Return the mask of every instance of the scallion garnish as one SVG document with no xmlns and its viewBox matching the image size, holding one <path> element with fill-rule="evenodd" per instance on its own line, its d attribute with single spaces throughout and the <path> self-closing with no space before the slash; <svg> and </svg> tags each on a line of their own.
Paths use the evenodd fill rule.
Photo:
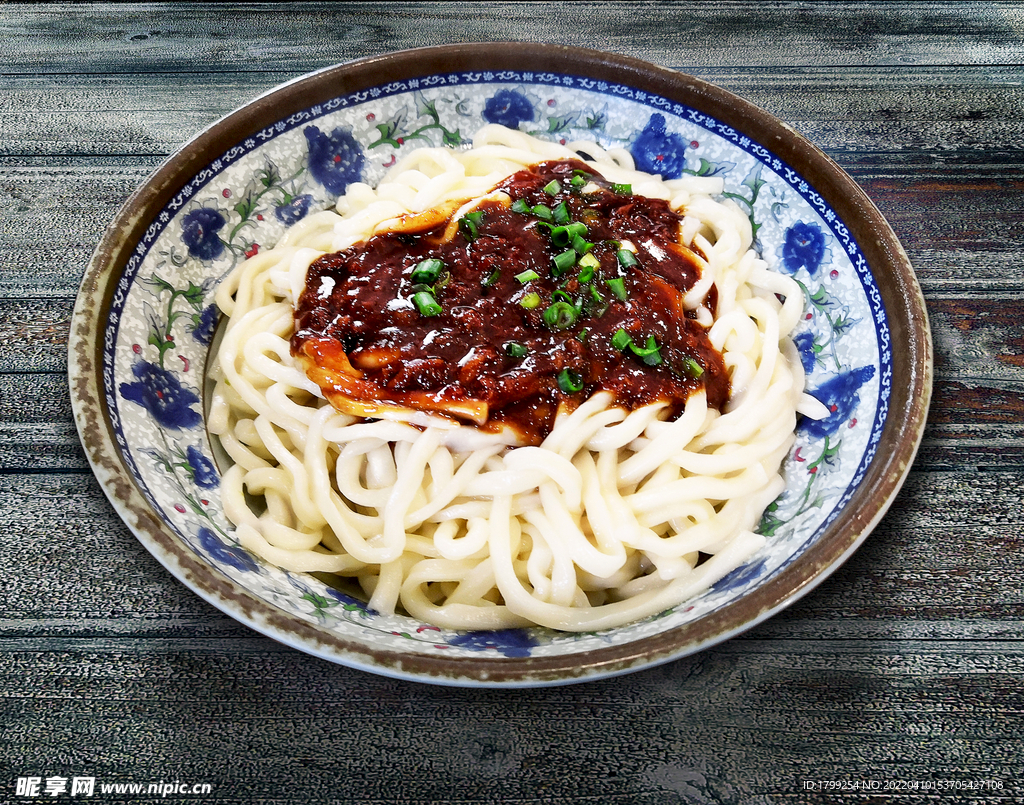
<svg viewBox="0 0 1024 805">
<path fill-rule="evenodd" d="M 414 267 L 411 275 L 411 279 L 413 283 L 433 284 L 437 279 L 444 265 L 440 259 L 436 258 L 429 258 L 421 261 Z"/>
<path fill-rule="evenodd" d="M 569 245 L 570 240 L 570 236 L 568 228 L 564 226 L 556 226 L 550 228 L 550 235 L 552 244 L 558 248 L 564 248 Z"/>
<path fill-rule="evenodd" d="M 496 284 L 500 278 L 501 272 L 499 268 L 495 268 L 487 277 L 483 279 L 481 283 L 483 287 L 488 288 Z"/>
<path fill-rule="evenodd" d="M 617 260 L 622 267 L 627 268 L 638 265 L 638 262 L 635 255 L 630 249 L 620 248 L 617 252 Z"/>
<path fill-rule="evenodd" d="M 442 312 L 442 308 L 437 302 L 433 295 L 427 291 L 420 291 L 413 295 L 412 300 L 420 314 L 427 317 L 436 316 Z"/>
<path fill-rule="evenodd" d="M 612 190 L 615 194 L 620 195 L 632 195 L 632 191 L 631 184 L 615 183 L 612 186 Z"/>
<path fill-rule="evenodd" d="M 571 243 L 574 251 L 582 255 L 588 253 L 594 246 L 594 244 L 586 240 L 577 234 L 572 239 Z"/>
<path fill-rule="evenodd" d="M 553 219 L 552 212 L 550 208 L 543 204 L 539 204 L 532 207 L 532 213 L 543 221 L 550 223 Z"/>
<path fill-rule="evenodd" d="M 570 219 L 570 213 L 567 205 L 565 201 L 561 201 L 552 211 L 553 221 L 559 225 L 563 225 L 568 223 Z"/>
<path fill-rule="evenodd" d="M 579 188 L 585 185 L 588 182 L 580 171 L 575 172 L 570 181 L 570 185 L 575 188 Z"/>
<path fill-rule="evenodd" d="M 579 276 L 580 282 L 589 282 L 592 278 L 596 269 L 601 265 L 599 261 L 592 253 L 588 252 L 579 258 L 578 264 L 582 269 Z"/>
<path fill-rule="evenodd" d="M 550 195 L 556 195 L 561 188 L 560 182 L 556 180 L 551 180 L 548 184 L 544 186 L 543 191 Z"/>
<path fill-rule="evenodd" d="M 483 211 L 477 210 L 465 214 L 459 221 L 459 231 L 467 240 L 472 241 L 478 237 L 479 233 L 479 227 L 483 221 L 484 215 Z"/>
<path fill-rule="evenodd" d="M 578 315 L 576 308 L 572 304 L 562 301 L 556 301 L 545 309 L 543 316 L 544 323 L 549 327 L 555 330 L 563 330 L 569 328 L 576 322 Z"/>
<path fill-rule="evenodd" d="M 689 375 L 695 379 L 700 377 L 704 373 L 704 369 L 696 360 L 691 357 L 686 357 L 683 362 L 686 370 Z"/>
<path fill-rule="evenodd" d="M 588 336 L 589 332 L 588 328 L 583 328 L 576 336 L 577 340 L 584 344 Z"/>
<path fill-rule="evenodd" d="M 536 280 L 540 278 L 539 274 L 534 269 L 529 269 L 516 275 L 515 274 L 515 279 L 524 285 L 528 282 Z"/>
<path fill-rule="evenodd" d="M 511 204 L 511 211 L 522 214 L 527 214 L 531 212 L 531 208 L 528 202 L 524 199 L 520 198 Z"/>
<path fill-rule="evenodd" d="M 653 366 L 661 364 L 660 346 L 656 343 L 654 336 L 648 336 L 646 343 L 644 347 L 639 347 L 634 343 L 629 344 L 631 351 L 647 365 Z"/>
<path fill-rule="evenodd" d="M 572 393 L 579 392 L 583 387 L 582 377 L 576 371 L 566 368 L 561 371 L 557 377 L 558 387 L 565 393 Z"/>
<path fill-rule="evenodd" d="M 632 344 L 632 338 L 623 328 L 619 328 L 612 338 L 612 345 L 618 350 L 623 351 Z"/>
<path fill-rule="evenodd" d="M 552 271 L 553 275 L 557 277 L 565 273 L 575 265 L 576 257 L 576 252 L 572 248 L 557 255 L 553 258 L 554 267 Z"/>
<path fill-rule="evenodd" d="M 623 301 L 628 300 L 623 278 L 611 278 L 604 281 L 611 292 L 618 300 Z"/>
<path fill-rule="evenodd" d="M 514 358 L 524 358 L 527 354 L 527 348 L 518 342 L 510 341 L 505 344 L 505 351 L 507 356 Z"/>
<path fill-rule="evenodd" d="M 520 299 L 518 304 L 522 307 L 528 309 L 533 309 L 539 306 L 540 302 L 539 294 L 535 293 L 527 293 Z"/>
</svg>

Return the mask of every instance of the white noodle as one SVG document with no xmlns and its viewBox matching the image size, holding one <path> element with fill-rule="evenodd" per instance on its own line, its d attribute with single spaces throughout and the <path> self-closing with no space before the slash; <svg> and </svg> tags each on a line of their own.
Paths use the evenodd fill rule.
<svg viewBox="0 0 1024 805">
<path fill-rule="evenodd" d="M 635 171 L 626 151 L 609 152 L 590 142 L 563 147 L 492 125 L 478 132 L 472 151 L 419 149 L 397 164 L 376 188 L 353 184 L 334 210 L 312 215 L 290 229 L 280 245 L 243 263 L 219 288 L 217 303 L 231 317 L 210 373 L 217 382 L 208 422 L 234 463 L 223 475 L 224 507 L 242 545 L 272 563 L 293 571 L 324 571 L 355 577 L 377 611 L 403 609 L 414 617 L 446 628 L 489 629 L 537 624 L 574 631 L 612 627 L 663 611 L 700 592 L 756 554 L 765 541 L 754 533 L 764 508 L 785 486 L 778 469 L 793 440 L 797 411 L 822 415 L 803 391 L 803 370 L 789 336 L 802 310 L 803 296 L 795 281 L 770 271 L 751 249 L 751 223 L 734 205 L 715 201 L 722 180 L 693 177 L 669 181 Z M 510 434 L 492 434 L 424 415 L 365 420 L 335 411 L 289 353 L 293 307 L 303 289 L 308 265 L 320 255 L 356 244 L 402 217 L 448 204 L 472 208 L 505 176 L 543 160 L 574 157 L 584 151 L 609 181 L 632 184 L 634 193 L 665 199 L 682 214 L 681 235 L 705 260 L 700 279 L 684 299 L 725 359 L 734 392 L 725 411 L 708 410 L 703 392 L 692 394 L 679 418 L 666 422 L 664 402 L 626 412 L 604 391 L 558 418 L 542 446 L 509 448 Z M 717 289 L 718 310 L 701 308 L 713 283 Z M 262 514 L 249 509 L 245 493 L 265 501 Z M 712 556 L 698 564 L 698 551 Z"/>
</svg>

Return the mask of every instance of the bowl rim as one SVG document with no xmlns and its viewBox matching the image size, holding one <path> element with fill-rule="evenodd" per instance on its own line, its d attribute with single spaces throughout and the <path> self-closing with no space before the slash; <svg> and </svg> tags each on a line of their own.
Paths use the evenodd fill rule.
<svg viewBox="0 0 1024 805">
<path fill-rule="evenodd" d="M 853 554 L 891 506 L 907 476 L 923 436 L 931 394 L 933 371 L 932 341 L 925 302 L 910 261 L 885 218 L 859 186 L 831 158 L 787 124 L 739 96 L 696 77 L 624 55 L 590 49 L 540 43 L 480 42 L 426 47 L 381 54 L 326 67 L 285 82 L 211 124 L 176 150 L 128 197 L 105 232 L 84 273 L 72 315 L 69 342 L 68 380 L 75 423 L 88 460 L 110 503 L 139 540 L 170 573 L 212 605 L 260 633 L 324 659 L 386 676 L 447 685 L 518 686 L 554 685 L 621 674 L 674 660 L 724 641 L 764 621 L 811 591 Z M 892 396 L 877 452 L 843 512 L 800 557 L 745 597 L 695 621 L 621 645 L 610 645 L 587 653 L 528 658 L 438 657 L 371 648 L 302 622 L 254 596 L 205 564 L 151 509 L 119 455 L 103 392 L 101 333 L 117 284 L 132 251 L 157 212 L 198 172 L 226 150 L 266 127 L 267 120 L 279 120 L 323 101 L 397 80 L 432 74 L 501 69 L 524 62 L 537 72 L 567 73 L 627 85 L 700 110 L 758 142 L 792 167 L 832 206 L 861 249 L 881 293 L 892 336 Z"/>
</svg>

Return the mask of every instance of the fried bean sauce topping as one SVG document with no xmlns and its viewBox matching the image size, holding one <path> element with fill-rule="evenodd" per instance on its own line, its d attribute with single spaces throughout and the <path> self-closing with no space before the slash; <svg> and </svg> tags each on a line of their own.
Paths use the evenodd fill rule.
<svg viewBox="0 0 1024 805">
<path fill-rule="evenodd" d="M 683 306 L 683 295 L 700 279 L 699 257 L 679 241 L 681 216 L 661 200 L 632 195 L 630 187 L 609 183 L 594 168 L 576 159 L 542 163 L 510 176 L 470 211 L 450 210 L 412 217 L 395 230 L 380 233 L 348 249 L 321 257 L 312 264 L 296 309 L 291 349 L 334 407 L 345 412 L 374 418 L 391 409 L 414 409 L 472 422 L 484 429 L 513 428 L 523 443 L 538 443 L 549 433 L 560 406 L 571 410 L 599 390 L 611 391 L 618 405 L 631 409 L 664 400 L 676 417 L 695 388 L 706 388 L 709 406 L 720 408 L 729 396 L 729 381 L 721 355 L 711 345 L 704 329 Z"/>
</svg>

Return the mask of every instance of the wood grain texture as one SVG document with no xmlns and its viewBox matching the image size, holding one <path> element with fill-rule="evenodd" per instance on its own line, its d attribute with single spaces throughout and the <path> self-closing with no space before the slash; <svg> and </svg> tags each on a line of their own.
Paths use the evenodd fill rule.
<svg viewBox="0 0 1024 805">
<path fill-rule="evenodd" d="M 1017 761 L 1016 723 L 1024 703 L 1016 678 L 1024 671 L 1024 657 L 1017 642 L 860 641 L 854 650 L 844 641 L 736 641 L 694 657 L 629 677 L 570 688 L 511 692 L 434 689 L 372 677 L 315 660 L 296 666 L 285 650 L 254 640 L 92 640 L 45 645 L 18 639 L 0 658 L 3 715 L 27 726 L 16 738 L 18 749 L 5 757 L 11 771 L 60 769 L 120 780 L 178 779 L 212 781 L 218 802 L 281 801 L 376 803 L 415 802 L 491 803 L 495 802 L 724 803 L 773 802 L 799 791 L 803 779 L 913 779 L 1003 773 Z M 27 696 L 23 681 L 30 673 L 34 690 Z"/>
<path fill-rule="evenodd" d="M 828 803 L 837 797 L 804 790 L 803 779 L 934 780 L 996 778 L 1007 787 L 964 796 L 953 790 L 899 801 L 1023 802 L 1020 730 L 1024 711 L 1024 580 L 1019 570 L 1024 524 L 1024 2 L 742 2 L 711 3 L 0 4 L 0 528 L 0 802 L 12 801 L 17 776 L 91 774 L 104 781 L 211 781 L 216 803 L 679 803 Z M 218 118 L 271 87 L 315 68 L 407 47 L 484 40 L 539 40 L 597 47 L 689 72 L 739 94 L 793 126 L 850 172 L 889 220 L 912 260 L 926 297 L 935 342 L 936 380 L 925 439 L 904 488 L 872 535 L 845 565 L 778 616 L 709 651 L 623 678 L 551 690 L 499 691 L 429 688 L 334 666 L 266 640 L 214 609 L 168 575 L 121 522 L 90 472 L 73 424 L 65 376 L 68 327 L 81 274 L 105 228 L 126 198 L 165 157 Z M 849 792 L 840 801 L 876 803 L 895 799 Z M 105 794 L 103 803 L 139 801 Z"/>
<path fill-rule="evenodd" d="M 741 0 L 708 4 L 669 2 L 584 2 L 560 4 L 486 3 L 471 11 L 457 3 L 412 2 L 390 7 L 376 3 L 228 4 L 202 3 L 85 7 L 57 2 L 22 10 L 7 6 L 0 20 L 0 62 L 12 72 L 204 72 L 246 69 L 308 70 L 366 55 L 425 45 L 478 41 L 540 41 L 598 47 L 675 67 L 686 65 L 855 65 L 871 62 L 895 66 L 949 64 L 954 50 L 957 64 L 1016 64 L 1024 12 L 1019 3 L 946 2 L 772 3 L 754 7 Z"/>
</svg>

